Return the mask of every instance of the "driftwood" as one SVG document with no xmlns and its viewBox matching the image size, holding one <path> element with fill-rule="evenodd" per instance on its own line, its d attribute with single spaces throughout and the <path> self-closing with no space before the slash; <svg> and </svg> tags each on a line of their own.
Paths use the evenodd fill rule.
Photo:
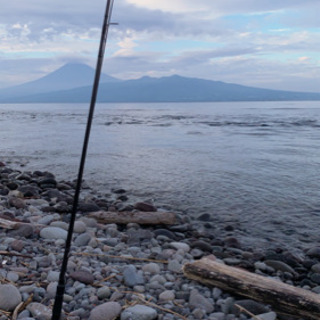
<svg viewBox="0 0 320 320">
<path fill-rule="evenodd" d="M 0 218 L 0 227 L 1 227 L 5 229 L 16 229 L 21 223 L 19 222 L 8 220 L 9 219 Z"/>
<path fill-rule="evenodd" d="M 88 215 L 93 218 L 94 218 L 99 222 L 107 224 L 110 223 L 124 224 L 133 223 L 148 225 L 164 224 L 169 225 L 176 223 L 176 214 L 169 212 L 133 212 L 120 212 L 100 211 L 96 211 L 98 212 L 93 212 Z"/>
<path fill-rule="evenodd" d="M 280 313 L 302 318 L 305 319 L 320 319 L 320 295 L 314 293 L 306 290 L 289 285 L 273 279 L 252 273 L 238 268 L 228 266 L 206 258 L 204 258 L 195 262 L 184 264 L 183 271 L 186 277 L 200 282 L 204 284 L 218 287 L 227 291 L 235 293 L 271 305 L 274 310 Z"/>
</svg>

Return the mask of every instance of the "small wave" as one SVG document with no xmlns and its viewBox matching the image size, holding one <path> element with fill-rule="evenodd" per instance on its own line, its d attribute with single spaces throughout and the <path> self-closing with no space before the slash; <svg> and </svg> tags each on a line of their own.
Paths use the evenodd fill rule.
<svg viewBox="0 0 320 320">
<path fill-rule="evenodd" d="M 163 116 L 155 117 L 156 120 L 179 120 L 194 119 L 194 116 L 175 115 L 161 115 Z"/>
</svg>

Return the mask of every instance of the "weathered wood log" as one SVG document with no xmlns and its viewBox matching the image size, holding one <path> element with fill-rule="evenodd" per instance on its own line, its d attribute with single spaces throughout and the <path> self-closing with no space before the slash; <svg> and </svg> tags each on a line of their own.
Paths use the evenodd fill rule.
<svg viewBox="0 0 320 320">
<path fill-rule="evenodd" d="M 17 229 L 22 226 L 25 225 L 31 225 L 34 227 L 42 228 L 47 226 L 45 225 L 34 223 L 30 223 L 18 221 L 13 221 L 8 219 L 2 218 L 0 216 L 0 227 L 1 227 L 5 229 Z"/>
<path fill-rule="evenodd" d="M 186 277 L 200 282 L 204 284 L 218 287 L 224 290 L 256 300 L 272 306 L 273 310 L 279 313 L 285 314 L 304 319 L 320 319 L 320 295 L 314 293 L 309 291 L 286 284 L 271 278 L 266 277 L 237 268 L 228 266 L 212 260 L 204 258 L 195 262 L 184 264 L 183 271 Z"/>
<path fill-rule="evenodd" d="M 126 224 L 131 223 L 135 223 L 145 225 L 150 225 L 163 224 L 170 225 L 176 223 L 176 214 L 169 212 L 126 212 L 128 211 L 122 212 L 99 211 L 97 211 L 99 212 L 93 212 L 88 215 L 93 218 L 94 218 L 99 222 L 107 224 L 108 223 Z"/>
<path fill-rule="evenodd" d="M 19 224 L 22 224 L 18 222 L 17 222 L 2 218 L 0 218 L 0 227 L 4 228 L 5 229 L 15 229 L 17 228 Z"/>
</svg>

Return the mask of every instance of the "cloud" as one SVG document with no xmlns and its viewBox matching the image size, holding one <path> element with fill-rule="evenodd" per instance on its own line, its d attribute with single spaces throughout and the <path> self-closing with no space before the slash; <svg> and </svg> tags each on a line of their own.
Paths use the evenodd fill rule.
<svg viewBox="0 0 320 320">
<path fill-rule="evenodd" d="M 194 77 L 221 80 L 246 84 L 266 85 L 272 87 L 282 85 L 284 89 L 291 85 L 296 88 L 299 78 L 306 89 L 316 86 L 307 86 L 308 80 L 314 77 L 320 78 L 318 53 L 320 49 L 320 41 L 317 12 L 320 8 L 319 0 L 260 0 L 214 0 L 161 0 L 154 1 L 144 0 L 115 0 L 112 21 L 120 23 L 110 29 L 106 55 L 105 72 L 123 78 L 134 78 L 145 75 L 161 76 L 175 73 Z M 94 67 L 100 38 L 100 31 L 106 3 L 102 1 L 68 0 L 43 1 L 37 0 L 18 0 L 8 1 L 0 0 L 1 11 L 0 30 L 0 63 L 2 74 L 1 86 L 31 80 L 70 61 L 85 62 Z"/>
</svg>

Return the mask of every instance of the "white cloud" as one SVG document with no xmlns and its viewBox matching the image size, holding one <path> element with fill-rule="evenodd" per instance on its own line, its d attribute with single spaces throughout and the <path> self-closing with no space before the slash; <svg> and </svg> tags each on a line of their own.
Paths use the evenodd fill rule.
<svg viewBox="0 0 320 320">
<path fill-rule="evenodd" d="M 319 0 L 242 0 L 161 0 L 115 0 L 113 18 L 120 25 L 110 28 L 106 57 L 105 71 L 116 76 L 133 78 L 147 74 L 157 76 L 168 75 L 174 73 L 190 76 L 234 82 L 272 86 L 281 82 L 282 87 L 295 86 L 292 78 L 298 83 L 299 77 L 306 90 L 310 88 L 305 80 L 314 77 L 320 78 L 318 53 L 320 49 L 318 15 L 320 4 Z M 69 0 L 42 1 L 38 0 L 16 0 L 8 1 L 0 0 L 0 63 L 3 82 L 7 84 L 32 79 L 65 63 L 74 60 L 88 63 L 94 67 L 100 36 L 100 30 L 105 8 L 105 1 Z"/>
</svg>

